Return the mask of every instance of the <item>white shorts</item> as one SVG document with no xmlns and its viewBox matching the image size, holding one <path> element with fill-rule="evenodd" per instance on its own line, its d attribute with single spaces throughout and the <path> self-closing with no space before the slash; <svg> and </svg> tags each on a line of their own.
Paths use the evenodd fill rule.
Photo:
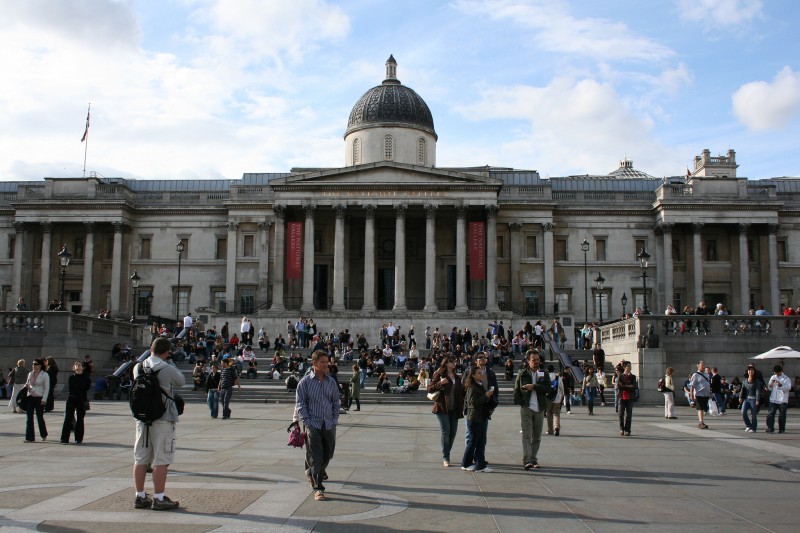
<svg viewBox="0 0 800 533">
<path fill-rule="evenodd" d="M 134 461 L 136 465 L 145 464 L 156 466 L 173 464 L 176 437 L 175 422 L 167 421 L 156 421 L 148 428 L 142 421 L 136 421 L 136 438 L 134 450 Z"/>
</svg>

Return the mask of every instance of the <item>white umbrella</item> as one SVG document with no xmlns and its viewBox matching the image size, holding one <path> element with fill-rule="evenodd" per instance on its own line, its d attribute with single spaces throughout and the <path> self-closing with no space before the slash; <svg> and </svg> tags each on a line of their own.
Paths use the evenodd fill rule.
<svg viewBox="0 0 800 533">
<path fill-rule="evenodd" d="M 752 359 L 760 360 L 773 359 L 800 358 L 800 352 L 797 351 L 787 346 L 780 346 L 751 358 Z"/>
</svg>

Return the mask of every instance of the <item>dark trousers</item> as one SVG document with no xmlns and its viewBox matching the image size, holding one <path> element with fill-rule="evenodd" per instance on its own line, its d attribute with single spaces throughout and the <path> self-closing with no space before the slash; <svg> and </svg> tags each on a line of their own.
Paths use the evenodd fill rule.
<svg viewBox="0 0 800 533">
<path fill-rule="evenodd" d="M 785 431 L 787 409 L 788 407 L 788 403 L 776 403 L 770 402 L 769 404 L 766 424 L 769 431 L 774 431 L 774 423 L 776 412 L 778 412 L 778 428 L 781 432 Z"/>
<path fill-rule="evenodd" d="M 465 445 L 465 449 L 461 465 L 463 467 L 468 467 L 474 463 L 477 470 L 480 470 L 486 467 L 485 453 L 487 426 L 486 422 L 473 422 L 467 418 L 466 425 L 469 430 Z"/>
<path fill-rule="evenodd" d="M 45 407 L 45 412 L 51 412 L 54 408 L 55 385 L 56 384 L 52 384 L 49 389 L 49 392 Z"/>
<path fill-rule="evenodd" d="M 75 435 L 75 442 L 81 443 L 84 436 L 84 429 L 85 407 L 83 401 L 78 401 L 72 398 L 67 398 L 65 409 L 65 414 L 60 441 L 63 442 L 69 442 L 70 438 L 70 434 L 74 429 Z"/>
<path fill-rule="evenodd" d="M 26 440 L 30 441 L 34 441 L 35 437 L 33 417 L 35 412 L 40 435 L 42 439 L 45 439 L 48 435 L 44 417 L 44 406 L 40 397 L 34 397 L 28 396 L 26 403 L 26 412 L 27 416 L 26 427 Z"/>
<path fill-rule="evenodd" d="M 222 405 L 222 415 L 223 419 L 227 419 L 231 417 L 230 401 L 232 397 L 232 393 L 233 389 L 232 387 L 221 388 L 220 391 L 219 400 Z"/>
<path fill-rule="evenodd" d="M 324 429 L 318 429 L 308 426 L 306 430 L 308 438 L 306 448 L 306 456 L 305 460 L 306 474 L 310 479 L 314 490 L 320 491 L 324 491 L 323 478 L 325 477 L 327 467 L 334 454 L 336 437 L 336 428 Z"/>
<path fill-rule="evenodd" d="M 632 413 L 634 400 L 631 399 L 627 400 L 619 399 L 619 426 L 621 431 L 630 432 L 631 428 Z"/>
</svg>

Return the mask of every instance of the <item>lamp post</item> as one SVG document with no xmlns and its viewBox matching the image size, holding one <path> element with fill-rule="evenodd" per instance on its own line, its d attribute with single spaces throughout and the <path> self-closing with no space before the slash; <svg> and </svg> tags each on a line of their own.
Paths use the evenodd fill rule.
<svg viewBox="0 0 800 533">
<path fill-rule="evenodd" d="M 180 322 L 180 317 L 179 308 L 181 289 L 181 264 L 182 254 L 184 250 L 184 245 L 182 239 L 177 242 L 176 249 L 178 256 L 178 272 L 177 283 L 176 306 L 176 324 Z"/>
<path fill-rule="evenodd" d="M 70 264 L 71 255 L 67 249 L 66 244 L 64 244 L 61 250 L 57 255 L 59 258 L 61 267 L 60 278 L 61 276 L 60 298 L 58 310 L 65 311 L 64 301 L 65 283 L 66 267 Z"/>
<path fill-rule="evenodd" d="M 581 244 L 581 248 L 584 254 L 584 267 L 585 289 L 585 324 L 588 324 L 588 276 L 587 257 L 587 253 L 590 247 L 589 243 L 585 237 Z"/>
<path fill-rule="evenodd" d="M 598 276 L 594 281 L 596 282 L 598 291 L 599 303 L 599 316 L 600 326 L 604 325 L 603 324 L 603 315 L 602 311 L 603 293 L 605 278 L 604 279 L 599 271 Z"/>
<path fill-rule="evenodd" d="M 136 270 L 130 278 L 132 289 L 132 314 L 134 321 L 136 317 L 137 304 L 136 299 L 137 291 L 141 279 Z"/>
<path fill-rule="evenodd" d="M 651 256 L 646 251 L 644 245 L 641 251 L 637 257 L 639 258 L 642 271 L 643 289 L 643 314 L 649 314 L 647 303 L 647 283 L 646 285 L 647 273 L 648 261 Z"/>
<path fill-rule="evenodd" d="M 625 293 L 624 292 L 621 298 L 621 303 L 623 307 L 623 318 L 627 317 L 626 316 L 626 307 L 628 299 Z"/>
</svg>

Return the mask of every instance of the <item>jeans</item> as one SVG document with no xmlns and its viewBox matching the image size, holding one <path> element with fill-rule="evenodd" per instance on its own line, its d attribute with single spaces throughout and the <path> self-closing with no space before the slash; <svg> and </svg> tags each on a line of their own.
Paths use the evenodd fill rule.
<svg viewBox="0 0 800 533">
<path fill-rule="evenodd" d="M 75 442 L 81 443 L 84 436 L 84 429 L 85 407 L 83 401 L 78 401 L 72 398 L 68 398 L 66 402 L 65 413 L 60 442 L 69 442 L 71 433 L 74 429 L 75 435 Z M 73 426 L 73 418 L 75 421 Z"/>
<path fill-rule="evenodd" d="M 452 411 L 448 413 L 435 413 L 440 425 L 442 456 L 443 460 L 450 461 L 450 453 L 455 440 L 458 427 L 459 413 L 455 411 Z"/>
<path fill-rule="evenodd" d="M 621 431 L 630 432 L 631 430 L 632 418 L 632 414 L 634 399 L 627 400 L 619 399 L 619 426 Z"/>
<path fill-rule="evenodd" d="M 785 431 L 787 407 L 788 409 L 788 403 L 777 403 L 769 402 L 768 413 L 766 423 L 769 431 L 774 431 L 774 422 L 776 410 L 779 414 L 778 420 L 779 424 L 779 431 L 781 432 Z"/>
<path fill-rule="evenodd" d="M 713 393 L 712 394 L 714 399 L 717 404 L 720 411 L 720 413 L 725 413 L 726 409 L 726 405 L 724 395 L 720 392 L 715 392 Z"/>
<path fill-rule="evenodd" d="M 742 407 L 742 414 L 745 425 L 749 428 L 756 432 L 757 428 L 757 419 L 756 400 L 752 398 L 748 398 L 743 401 Z M 748 414 L 750 411 L 752 414 L 752 422 Z"/>
<path fill-rule="evenodd" d="M 326 474 L 327 467 L 334 454 L 335 449 L 336 431 L 335 427 L 328 429 L 317 429 L 307 425 L 306 430 L 308 438 L 306 446 L 306 455 L 305 459 L 306 475 L 310 478 L 314 491 L 325 491 L 322 481 Z"/>
<path fill-rule="evenodd" d="M 210 410 L 210 415 L 213 419 L 218 417 L 219 397 L 220 396 L 219 391 L 215 389 L 208 390 L 207 400 L 208 406 Z"/>
<path fill-rule="evenodd" d="M 367 376 L 368 370 L 367 368 L 363 368 L 362 370 L 361 368 L 360 384 L 360 388 L 363 389 L 365 388 L 365 381 Z"/>
<path fill-rule="evenodd" d="M 541 435 L 544 422 L 545 413 L 542 411 L 533 411 L 527 406 L 520 406 L 520 411 L 523 447 L 523 464 L 538 463 L 538 453 L 541 441 Z"/>
<path fill-rule="evenodd" d="M 231 415 L 231 410 L 229 407 L 230 401 L 232 397 L 232 387 L 229 387 L 220 389 L 220 401 L 223 407 L 222 412 L 223 419 L 228 419 Z"/>
<path fill-rule="evenodd" d="M 26 440 L 31 441 L 35 440 L 34 424 L 33 419 L 34 413 L 36 414 L 37 422 L 41 438 L 44 439 L 48 436 L 48 434 L 44 418 L 44 405 L 41 401 L 41 397 L 36 397 L 28 396 L 26 403 L 26 412 L 27 416 L 26 427 Z"/>
<path fill-rule="evenodd" d="M 475 422 L 467 419 L 466 423 L 469 434 L 466 444 L 461 466 L 468 467 L 474 462 L 477 470 L 481 470 L 486 467 L 485 453 L 487 426 L 486 421 L 480 422 Z"/>
<path fill-rule="evenodd" d="M 593 414 L 594 401 L 597 389 L 593 387 L 586 387 L 584 391 L 587 403 L 588 409 L 589 414 Z"/>
</svg>

